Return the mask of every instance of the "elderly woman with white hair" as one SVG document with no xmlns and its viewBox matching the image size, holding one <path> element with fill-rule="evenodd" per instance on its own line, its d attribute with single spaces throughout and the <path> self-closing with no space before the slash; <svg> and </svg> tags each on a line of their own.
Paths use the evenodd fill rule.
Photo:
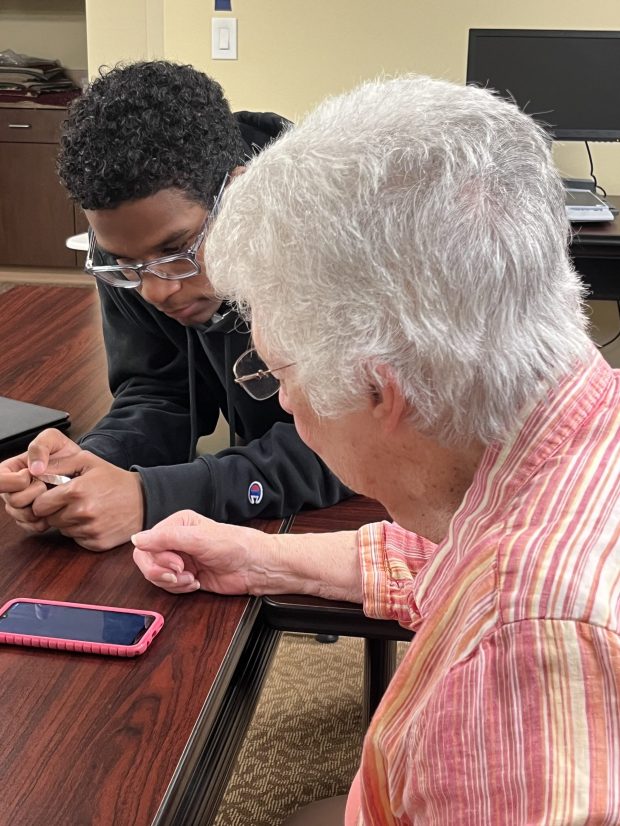
<svg viewBox="0 0 620 826">
<path fill-rule="evenodd" d="M 256 349 L 235 365 L 238 384 L 259 400 L 279 391 L 282 406 L 293 414 L 299 433 L 349 487 L 383 502 L 394 521 L 327 536 L 272 536 L 241 527 L 219 525 L 188 511 L 134 537 L 136 562 L 150 581 L 178 594 L 201 588 L 226 594 L 295 592 L 360 602 L 369 616 L 394 619 L 417 632 L 366 733 L 361 764 L 345 808 L 341 801 L 314 804 L 293 817 L 292 823 L 452 826 L 620 823 L 620 587 L 619 378 L 588 341 L 581 286 L 569 260 L 562 188 L 545 136 L 525 114 L 488 92 L 417 76 L 372 83 L 325 103 L 253 161 L 246 173 L 230 186 L 206 243 L 207 268 L 217 290 L 251 314 Z"/>
</svg>

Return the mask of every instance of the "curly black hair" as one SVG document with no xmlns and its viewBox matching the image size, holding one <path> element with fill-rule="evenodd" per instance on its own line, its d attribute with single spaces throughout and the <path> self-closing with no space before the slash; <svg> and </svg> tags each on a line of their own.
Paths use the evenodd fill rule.
<svg viewBox="0 0 620 826">
<path fill-rule="evenodd" d="M 124 202 L 149 196 L 163 189 L 174 187 L 183 191 L 193 200 L 209 207 L 227 172 L 243 161 L 243 148 L 238 127 L 220 84 L 191 66 L 164 61 L 151 61 L 116 67 L 106 72 L 100 70 L 99 76 L 73 104 L 64 125 L 58 162 L 58 173 L 70 196 L 84 208 L 93 210 L 114 208 Z"/>
</svg>

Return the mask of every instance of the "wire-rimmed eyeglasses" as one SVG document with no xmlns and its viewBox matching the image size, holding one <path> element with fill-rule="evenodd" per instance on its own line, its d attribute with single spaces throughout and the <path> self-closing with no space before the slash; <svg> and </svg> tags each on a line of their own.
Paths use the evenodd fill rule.
<svg viewBox="0 0 620 826">
<path fill-rule="evenodd" d="M 189 248 L 183 251 L 141 263 L 93 266 L 93 261 L 96 248 L 96 238 L 93 232 L 90 233 L 89 247 L 85 263 L 84 272 L 111 286 L 123 289 L 136 289 L 142 285 L 142 273 L 146 272 L 165 280 L 183 280 L 201 273 L 201 264 L 197 261 L 197 256 L 206 234 L 218 212 L 222 194 L 228 179 L 227 173 L 214 199 L 213 207 L 207 214 L 195 239 Z"/>
<path fill-rule="evenodd" d="M 276 368 L 269 369 L 260 357 L 256 349 L 251 348 L 240 355 L 233 365 L 234 381 L 238 384 L 255 400 L 262 401 L 274 396 L 280 390 L 280 381 L 273 373 L 292 366 L 297 362 L 282 365 Z"/>
</svg>

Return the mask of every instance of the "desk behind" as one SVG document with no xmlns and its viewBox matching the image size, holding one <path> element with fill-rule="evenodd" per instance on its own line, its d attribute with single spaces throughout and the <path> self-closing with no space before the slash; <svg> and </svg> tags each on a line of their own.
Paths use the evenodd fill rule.
<svg viewBox="0 0 620 826">
<path fill-rule="evenodd" d="M 588 298 L 602 300 L 620 300 L 620 214 L 611 222 L 574 225 L 570 250 L 575 266 L 589 289 Z M 620 210 L 620 196 L 609 196 L 605 199 Z"/>
</svg>

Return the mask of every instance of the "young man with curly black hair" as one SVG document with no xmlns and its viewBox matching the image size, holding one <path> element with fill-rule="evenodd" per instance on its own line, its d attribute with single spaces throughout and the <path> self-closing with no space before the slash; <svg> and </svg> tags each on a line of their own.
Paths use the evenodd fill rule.
<svg viewBox="0 0 620 826">
<path fill-rule="evenodd" d="M 287 121 L 273 113 L 232 112 L 218 83 L 190 66 L 158 61 L 137 63 L 101 74 L 71 108 L 62 139 L 58 172 L 71 197 L 83 207 L 91 228 L 87 270 L 97 278 L 113 403 L 109 413 L 76 444 L 58 431 L 48 429 L 31 443 L 28 452 L 0 464 L 0 487 L 9 513 L 29 532 L 41 532 L 52 526 L 90 550 L 105 550 L 126 542 L 132 534 L 185 507 L 221 521 L 238 522 L 249 518 L 286 516 L 306 506 L 319 507 L 335 503 L 350 493 L 297 436 L 292 420 L 278 405 L 277 379 L 267 376 L 262 394 L 273 393 L 265 402 L 252 397 L 234 380 L 233 365 L 252 346 L 249 331 L 232 308 L 216 298 L 202 263 L 202 244 L 219 194 L 243 169 L 244 164 L 280 133 Z M 197 437 L 214 431 L 220 412 L 229 420 L 231 447 L 217 454 L 195 457 Z M 49 491 L 36 477 L 49 466 L 74 479 Z"/>
</svg>

